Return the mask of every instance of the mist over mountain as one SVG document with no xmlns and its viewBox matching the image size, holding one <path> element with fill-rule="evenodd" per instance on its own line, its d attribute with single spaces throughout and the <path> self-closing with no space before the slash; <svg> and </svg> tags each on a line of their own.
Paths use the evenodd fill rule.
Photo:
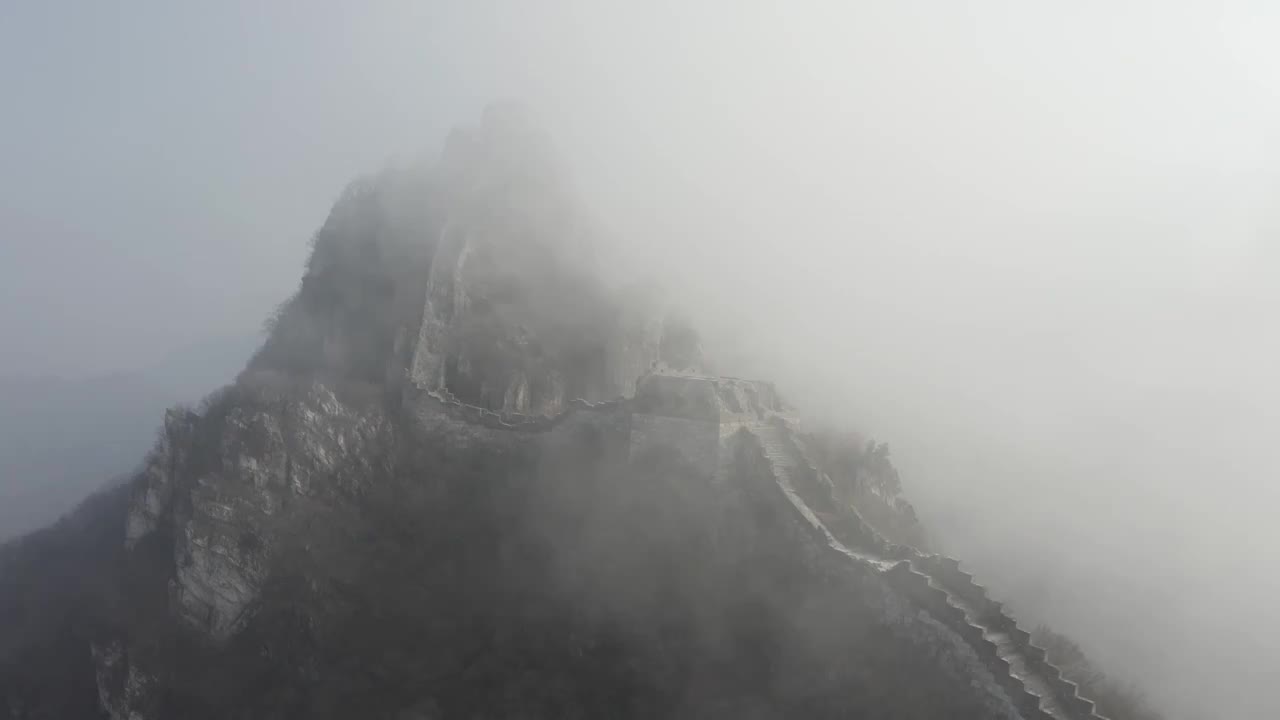
<svg viewBox="0 0 1280 720">
<path fill-rule="evenodd" d="M 193 407 L 170 408 L 142 468 L 127 483 L 101 491 L 57 524 L 0 547 L 0 707 L 10 718 L 327 717 L 932 717 L 1078 720 L 1157 717 L 1135 693 L 1107 679 L 1070 640 L 1043 628 L 1029 634 L 956 560 L 934 553 L 885 446 L 830 423 L 807 424 L 771 382 L 718 376 L 695 327 L 643 275 L 601 271 L 612 253 L 566 181 L 549 138 L 519 105 L 494 105 L 477 124 L 451 132 L 438 161 L 369 175 L 349 185 L 317 233 L 301 284 L 270 320 L 268 338 L 234 381 Z"/>
<path fill-rule="evenodd" d="M 990 0 L 896 3 L 550 0 L 546 2 L 109 4 L 12 2 L 0 7 L 0 77 L 6 90 L 0 145 L 0 378 L 93 378 L 150 366 L 172 349 L 277 326 L 252 364 L 250 390 L 192 412 L 227 465 L 290 458 L 261 477 L 285 476 L 315 453 L 235 446 L 250 416 L 297 442 L 303 406 L 322 417 L 335 407 L 291 382 L 315 377 L 344 404 L 386 411 L 409 377 L 436 378 L 482 427 L 490 413 L 577 418 L 576 395 L 604 403 L 667 337 L 672 373 L 769 381 L 799 417 L 806 458 L 886 541 L 953 557 L 1029 631 L 1043 622 L 1069 640 L 1037 634 L 1073 678 L 1101 669 L 1113 685 L 1133 684 L 1169 720 L 1280 715 L 1269 681 L 1280 673 L 1271 606 L 1280 578 L 1264 568 L 1280 547 L 1270 510 L 1280 502 L 1280 458 L 1271 449 L 1280 427 L 1280 240 L 1276 130 L 1280 125 L 1280 9 L 1251 0 L 1034 4 Z M 82 707 L 98 707 L 95 667 L 82 648 L 140 636 L 122 607 L 169 618 L 185 601 L 158 591 L 179 573 L 163 559 L 201 538 L 162 541 L 154 564 L 118 544 L 133 499 L 123 490 L 25 541 L 3 596 L 24 598 L 0 637 L 45 610 L 19 645 L 63 627 L 60 640 L 0 673 L 9 688 L 80 687 Z M 485 104 L 510 96 L 528 101 L 556 146 L 533 174 L 555 190 L 535 218 L 532 248 L 555 236 L 573 237 L 585 260 L 549 267 L 544 254 L 489 248 L 460 283 L 482 299 L 459 310 L 430 267 L 450 265 L 470 242 L 443 228 L 438 162 L 455 125 L 476 129 Z M 29 530 L 58 516 L 88 490 L 155 465 L 143 456 L 163 426 L 180 436 L 188 415 L 133 414 L 145 386 L 95 410 L 114 390 L 94 386 L 78 404 L 28 397 L 25 379 L 0 393 L 0 416 L 21 407 L 6 450 L 23 465 L 19 486 L 0 474 L 0 515 Z M 404 504 L 403 529 L 417 512 L 472 540 L 460 518 L 510 518 L 524 501 L 505 491 L 483 501 L 442 480 L 446 497 Z M 187 507 L 222 489 L 226 472 L 200 460 L 184 468 L 165 526 L 188 527 Z M 426 442 L 430 434 L 392 413 L 398 439 L 352 455 L 330 485 L 378 475 L 365 461 Z M 498 627 L 493 593 L 450 575 L 457 594 L 489 613 L 467 628 Z M 673 496 L 661 492 L 640 503 L 657 515 L 606 513 L 616 525 L 633 518 L 696 544 L 657 517 Z M 208 383 L 148 404 L 156 410 L 237 378 L 238 359 Z M 880 496 L 895 487 L 918 524 L 880 527 L 900 509 Z M 402 462 L 400 478 L 462 474 L 417 460 Z M 155 591 L 143 598 L 106 591 L 124 576 Z M 348 653 L 365 661 L 379 643 L 413 657 L 418 650 L 381 638 Z M 726 409 L 747 385 L 712 403 L 694 383 L 695 407 Z M 424 326 L 449 351 L 417 353 Z M 470 226 L 497 235 L 515 215 Z M 90 634 L 85 609 L 115 630 Z M 622 417 L 650 416 L 633 396 Z M 587 509 L 558 507 L 556 517 L 589 517 Z M 137 658 L 138 679 L 162 660 Z M 713 526 L 696 512 L 677 525 Z M 86 473 L 62 474 L 62 456 Z M 535 586 L 495 570 L 523 592 Z M 1080 693 L 1109 707 L 1094 687 Z"/>
</svg>

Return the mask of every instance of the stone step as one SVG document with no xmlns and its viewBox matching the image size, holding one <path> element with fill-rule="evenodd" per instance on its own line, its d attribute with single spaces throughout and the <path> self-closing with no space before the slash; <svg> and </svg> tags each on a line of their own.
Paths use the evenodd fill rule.
<svg viewBox="0 0 1280 720">
<path fill-rule="evenodd" d="M 1061 678 L 1057 669 L 1045 662 L 1043 650 L 1031 644 L 1029 634 L 1016 626 L 1004 612 L 1000 603 L 988 599 L 985 590 L 974 582 L 971 575 L 960 570 L 958 560 L 942 557 L 923 557 L 916 555 L 908 567 L 917 582 L 924 582 L 934 596 L 945 601 L 945 610 L 938 619 L 956 630 L 998 676 L 1003 675 L 1015 702 L 1027 716 L 1041 720 L 1105 720 L 1094 713 L 1092 702 L 1078 697 L 1073 684 Z M 797 495 L 793 486 L 798 473 L 815 472 L 789 436 L 790 429 L 763 424 L 748 428 L 759 444 L 780 485 L 810 520 L 823 529 L 835 549 L 852 560 L 869 564 L 885 573 L 894 570 L 901 561 L 881 555 L 883 548 L 851 548 L 836 538 L 803 497 Z"/>
</svg>

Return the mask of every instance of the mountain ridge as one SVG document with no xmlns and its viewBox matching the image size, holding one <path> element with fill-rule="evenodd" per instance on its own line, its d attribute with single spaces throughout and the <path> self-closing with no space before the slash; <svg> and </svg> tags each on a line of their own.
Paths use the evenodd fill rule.
<svg viewBox="0 0 1280 720">
<path fill-rule="evenodd" d="M 318 233 L 299 291 L 274 316 L 267 339 L 234 382 L 195 407 L 166 412 L 161 436 L 128 487 L 103 494 L 52 530 L 7 546 L 10 609 L 0 621 L 33 628 L 7 653 L 2 696 L 10 718 L 109 716 L 113 720 L 220 717 L 669 717 L 1098 718 L 1094 708 L 954 562 L 883 539 L 920 537 L 914 515 L 891 482 L 877 485 L 876 527 L 836 490 L 842 471 L 813 464 L 804 448 L 798 416 L 770 383 L 715 376 L 692 328 L 650 292 L 602 281 L 592 268 L 591 233 L 563 187 L 545 139 L 517 109 L 500 106 L 452 137 L 438 165 L 381 174 L 351 185 Z M 29 549 L 66 537 L 73 556 L 98 558 L 97 571 L 62 587 L 23 591 L 22 577 L 42 577 Z M 37 599 L 47 590 L 68 603 L 45 614 Z"/>
</svg>

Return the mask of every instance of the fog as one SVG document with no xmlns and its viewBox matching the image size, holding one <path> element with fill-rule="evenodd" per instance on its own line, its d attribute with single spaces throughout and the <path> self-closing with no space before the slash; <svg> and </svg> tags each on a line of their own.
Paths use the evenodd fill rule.
<svg viewBox="0 0 1280 720">
<path fill-rule="evenodd" d="M 814 418 L 839 418 L 890 444 L 907 492 L 935 537 L 1031 623 L 1044 621 L 1076 638 L 1109 673 L 1137 682 L 1170 718 L 1280 716 L 1265 680 L 1280 676 L 1280 623 L 1270 611 L 1280 539 L 1271 517 L 1280 500 L 1274 438 L 1280 427 L 1280 281 L 1280 8 L 1265 2 L 1190 2 L 610 3 L 552 2 L 212 4 L 197 11 L 160 3 L 8 3 L 0 13 L 0 77 L 6 90 L 0 142 L 0 374 L 81 377 L 141 367 L 159 353 L 254 327 L 296 286 L 309 237 L 350 178 L 435 151 L 450 126 L 471 121 L 491 99 L 521 98 L 556 139 L 584 202 L 618 244 L 617 270 L 653 269 L 696 317 L 724 371 L 772 378 Z"/>
</svg>

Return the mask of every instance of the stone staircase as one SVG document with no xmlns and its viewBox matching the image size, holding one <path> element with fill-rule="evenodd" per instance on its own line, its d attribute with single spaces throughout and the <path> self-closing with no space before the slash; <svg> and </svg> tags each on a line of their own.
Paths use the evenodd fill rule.
<svg viewBox="0 0 1280 720">
<path fill-rule="evenodd" d="M 852 560 L 869 565 L 883 573 L 889 582 L 967 642 L 988 667 L 1025 718 L 1039 720 L 1107 720 L 1096 713 L 1093 702 L 1079 695 L 1077 685 L 1062 677 L 1060 670 L 1047 661 L 1044 650 L 1031 643 L 1030 634 L 1020 628 L 1000 603 L 990 599 L 984 589 L 951 558 L 923 554 L 913 548 L 888 543 L 851 508 L 838 508 L 829 480 L 810 463 L 799 438 L 784 420 L 776 417 L 744 427 L 768 460 L 779 488 L 804 521 L 823 537 L 827 548 Z"/>
</svg>

